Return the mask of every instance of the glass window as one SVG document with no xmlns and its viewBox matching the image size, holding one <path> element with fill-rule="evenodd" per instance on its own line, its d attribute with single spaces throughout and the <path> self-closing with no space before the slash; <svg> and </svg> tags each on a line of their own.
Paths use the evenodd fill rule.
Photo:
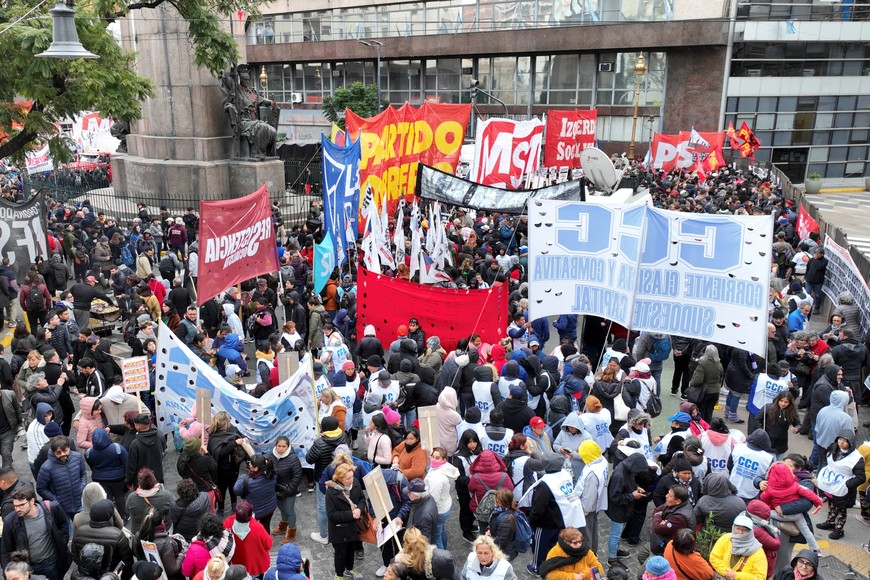
<svg viewBox="0 0 870 580">
<path fill-rule="evenodd" d="M 853 129 L 851 132 L 851 143 L 867 143 L 869 139 L 868 138 L 868 129 Z"/>
<path fill-rule="evenodd" d="M 846 130 L 836 130 L 831 132 L 831 145 L 844 145 L 849 143 L 849 135 L 850 131 Z"/>
<path fill-rule="evenodd" d="M 779 112 L 789 112 L 798 110 L 797 107 L 797 97 L 780 97 L 779 102 Z"/>
<path fill-rule="evenodd" d="M 850 161 L 855 161 L 860 160 L 862 161 L 867 159 L 867 146 L 860 146 L 856 147 L 852 146 L 854 147 L 849 147 L 847 159 Z"/>
<path fill-rule="evenodd" d="M 758 97 L 740 97 L 738 102 L 738 106 L 737 111 L 740 112 L 749 113 L 754 112 L 758 110 Z"/>
<path fill-rule="evenodd" d="M 837 110 L 837 96 L 820 96 L 818 102 L 818 111 L 833 111 Z"/>
<path fill-rule="evenodd" d="M 846 164 L 845 169 L 845 177 L 850 178 L 863 177 L 864 161 L 858 161 L 856 162 L 850 162 Z"/>
<path fill-rule="evenodd" d="M 778 146 L 787 146 L 792 144 L 792 135 L 791 131 L 776 131 L 774 134 L 774 141 L 773 145 Z"/>
<path fill-rule="evenodd" d="M 856 106 L 857 96 L 839 96 L 838 107 L 840 111 L 851 111 L 855 110 Z"/>
<path fill-rule="evenodd" d="M 760 112 L 775 112 L 777 109 L 777 97 L 760 97 L 757 110 Z"/>
<path fill-rule="evenodd" d="M 841 178 L 845 177 L 845 163 L 838 163 L 834 164 L 828 164 L 825 172 L 823 176 L 830 178 Z"/>
<path fill-rule="evenodd" d="M 810 162 L 821 162 L 823 163 L 828 161 L 828 147 L 814 147 L 810 149 L 808 160 Z"/>
<path fill-rule="evenodd" d="M 846 161 L 847 159 L 848 148 L 844 147 L 831 147 L 829 153 L 829 161 L 833 162 L 836 161 Z"/>
<path fill-rule="evenodd" d="M 736 112 L 737 110 L 738 99 L 735 97 L 728 97 L 726 101 L 726 112 Z"/>
<path fill-rule="evenodd" d="M 830 131 L 814 131 L 812 139 L 812 145 L 828 145 L 830 142 Z"/>
<path fill-rule="evenodd" d="M 781 113 L 777 115 L 776 126 L 776 130 L 791 130 L 794 126 L 794 122 L 795 114 L 785 114 Z"/>
</svg>

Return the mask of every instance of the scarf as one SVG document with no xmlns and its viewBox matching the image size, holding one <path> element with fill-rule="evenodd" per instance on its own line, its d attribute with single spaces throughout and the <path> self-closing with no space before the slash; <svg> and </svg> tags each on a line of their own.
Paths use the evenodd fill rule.
<svg viewBox="0 0 870 580">
<path fill-rule="evenodd" d="M 149 498 L 155 496 L 159 492 L 161 488 L 160 484 L 156 484 L 153 488 L 147 490 L 140 488 L 136 488 L 136 494 L 143 498 Z"/>
<path fill-rule="evenodd" d="M 323 431 L 321 432 L 321 436 L 331 438 L 335 438 L 340 436 L 343 432 L 341 428 L 337 428 L 337 429 L 330 431 Z"/>
<path fill-rule="evenodd" d="M 732 554 L 736 556 L 749 556 L 762 548 L 760 543 L 755 537 L 751 530 L 750 532 L 743 534 L 731 534 Z"/>
<path fill-rule="evenodd" d="M 696 500 L 694 496 L 691 484 L 693 477 L 690 477 L 688 481 L 684 482 L 677 474 L 676 472 L 672 472 L 674 478 L 678 484 L 682 486 L 687 490 L 689 502 L 693 507 L 696 503 Z"/>
<path fill-rule="evenodd" d="M 411 452 L 419 445 L 420 441 L 415 442 L 417 443 L 412 444 L 404 443 L 406 452 L 410 453 Z"/>
<path fill-rule="evenodd" d="M 293 452 L 292 447 L 288 447 L 288 448 L 284 453 L 278 454 L 277 449 L 273 448 L 272 453 L 277 459 L 281 459 L 285 458 L 291 454 Z"/>
<path fill-rule="evenodd" d="M 240 540 L 244 540 L 250 532 L 250 522 L 242 523 L 235 519 L 232 525 L 232 531 Z"/>
<path fill-rule="evenodd" d="M 551 572 L 561 567 L 573 565 L 580 561 L 586 556 L 589 551 L 589 547 L 585 545 L 576 548 L 568 544 L 560 538 L 558 541 L 559 546 L 568 556 L 548 558 L 538 567 L 538 574 L 544 578 Z"/>
<path fill-rule="evenodd" d="M 430 469 L 435 469 L 442 466 L 447 462 L 445 461 L 441 461 L 431 460 L 430 465 Z"/>
<path fill-rule="evenodd" d="M 776 538 L 779 534 L 779 529 L 766 520 L 747 511 L 746 514 L 752 521 L 755 526 L 764 528 L 772 537 Z"/>
<path fill-rule="evenodd" d="M 235 550 L 234 538 L 230 530 L 224 530 L 220 535 L 214 536 L 207 539 L 203 538 L 201 534 L 196 537 L 204 541 L 211 557 L 216 557 L 223 555 L 227 560 L 231 560 Z"/>
</svg>

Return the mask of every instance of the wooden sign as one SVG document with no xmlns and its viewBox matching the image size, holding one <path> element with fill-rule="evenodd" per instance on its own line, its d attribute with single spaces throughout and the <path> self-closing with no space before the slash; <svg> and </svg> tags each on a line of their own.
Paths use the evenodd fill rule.
<svg viewBox="0 0 870 580">
<path fill-rule="evenodd" d="M 421 446 L 431 453 L 433 448 L 439 446 L 440 441 L 438 428 L 437 407 L 434 405 L 417 408 L 420 429 L 421 441 Z"/>
<path fill-rule="evenodd" d="M 398 530 L 394 521 L 389 515 L 394 506 L 385 481 L 382 468 L 378 465 L 366 475 L 362 477 L 371 502 L 375 515 L 373 522 L 376 522 L 380 529 L 382 519 L 387 518 L 390 533 L 387 538 L 392 537 L 394 538 L 399 550 L 401 550 L 401 545 L 397 534 Z M 379 547 L 385 540 L 382 533 L 382 538 L 379 538 Z"/>
<path fill-rule="evenodd" d="M 206 429 L 212 422 L 211 403 L 211 393 L 208 389 L 198 388 L 196 390 L 196 396 L 197 420 L 201 425 L 204 433 Z"/>
<path fill-rule="evenodd" d="M 282 352 L 277 355 L 278 362 L 279 384 L 282 384 L 294 375 L 299 367 L 299 353 L 295 351 L 288 352 Z"/>
<path fill-rule="evenodd" d="M 122 377 L 125 392 L 132 393 L 150 390 L 150 386 L 148 362 L 148 358 L 144 356 L 121 359 L 120 364 L 122 371 Z"/>
</svg>

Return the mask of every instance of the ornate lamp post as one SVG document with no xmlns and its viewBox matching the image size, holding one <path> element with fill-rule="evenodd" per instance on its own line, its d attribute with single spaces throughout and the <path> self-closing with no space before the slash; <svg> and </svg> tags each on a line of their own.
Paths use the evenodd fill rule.
<svg viewBox="0 0 870 580">
<path fill-rule="evenodd" d="M 635 135 L 638 116 L 638 112 L 640 93 L 640 89 L 647 71 L 647 66 L 642 52 L 639 52 L 633 68 L 634 72 L 635 92 L 633 121 L 632 123 L 631 138 L 629 146 L 628 155 L 630 162 L 633 162 L 635 154 Z"/>
<path fill-rule="evenodd" d="M 268 98 L 268 91 L 267 87 L 268 81 L 268 76 L 264 65 L 262 65 L 261 70 L 259 77 L 263 98 Z"/>
</svg>

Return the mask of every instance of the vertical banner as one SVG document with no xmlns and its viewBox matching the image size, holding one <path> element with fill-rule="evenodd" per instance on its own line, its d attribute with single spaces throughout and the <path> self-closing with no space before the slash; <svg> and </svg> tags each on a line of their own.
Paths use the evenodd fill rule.
<svg viewBox="0 0 870 580">
<path fill-rule="evenodd" d="M 804 240 L 809 237 L 809 234 L 813 232 L 819 232 L 819 226 L 815 219 L 808 213 L 802 204 L 800 204 L 798 217 L 796 226 L 796 230 L 799 240 Z"/>
<path fill-rule="evenodd" d="M 866 329 L 870 321 L 870 289 L 851 256 L 849 250 L 837 244 L 829 235 L 825 240 L 824 246 L 825 250 L 825 257 L 828 261 L 824 283 L 822 289 L 835 305 L 839 305 L 839 294 L 844 291 L 850 291 L 860 312 L 859 328 Z"/>
<path fill-rule="evenodd" d="M 506 189 L 519 189 L 526 174 L 535 172 L 539 167 L 544 125 L 540 118 L 526 121 L 517 121 L 496 118 L 485 120 L 478 120 L 473 161 L 469 173 L 469 180 L 480 184 Z"/>
<path fill-rule="evenodd" d="M 4 199 L 0 198 L 0 212 L 2 216 L 0 220 L 0 253 L 10 261 L 9 266 L 20 284 L 38 255 L 48 257 L 47 235 L 43 225 L 45 221 L 45 207 L 42 195 L 35 195 L 29 200 L 20 204 L 11 203 Z"/>
<path fill-rule="evenodd" d="M 332 237 L 335 264 L 341 264 L 347 260 L 348 241 L 346 232 L 349 230 L 355 233 L 357 228 L 360 188 L 360 174 L 359 170 L 360 154 L 360 143 L 358 139 L 343 147 L 339 147 L 328 140 L 326 136 L 322 134 L 322 175 L 324 211 L 324 228 Z"/>
<path fill-rule="evenodd" d="M 767 302 L 771 257 L 772 216 L 697 215 L 661 210 L 641 205 L 601 205 L 595 202 L 535 201 L 530 202 L 529 269 L 529 315 L 531 319 L 567 313 L 601 316 L 629 328 L 689 337 L 733 346 L 761 354 L 767 350 Z"/>
<path fill-rule="evenodd" d="M 399 199 L 405 198 L 410 204 L 413 200 L 417 171 L 416 164 L 420 162 L 451 173 L 455 172 L 465 134 L 470 118 L 471 104 L 444 104 L 427 102 L 417 109 L 406 104 L 399 108 L 389 107 L 374 117 L 365 119 L 348 110 L 346 114 L 347 135 L 361 142 L 360 178 L 362 191 L 371 186 L 375 203 L 379 208 L 383 198 L 387 198 L 389 214 L 395 213 Z"/>
<path fill-rule="evenodd" d="M 326 235 L 320 243 L 315 245 L 314 254 L 314 293 L 318 295 L 323 288 L 337 265 L 332 239 L 331 235 Z"/>
<path fill-rule="evenodd" d="M 263 273 L 276 272 L 279 268 L 275 233 L 267 186 L 264 184 L 258 191 L 238 199 L 200 202 L 200 236 L 198 260 L 197 302 L 200 306 L 230 286 Z"/>
<path fill-rule="evenodd" d="M 581 167 L 580 156 L 581 151 L 589 146 L 594 146 L 597 120 L 597 109 L 590 110 L 577 110 L 571 111 L 549 110 L 547 114 L 546 139 L 544 149 L 544 167 L 565 167 L 576 169 Z"/>
</svg>

